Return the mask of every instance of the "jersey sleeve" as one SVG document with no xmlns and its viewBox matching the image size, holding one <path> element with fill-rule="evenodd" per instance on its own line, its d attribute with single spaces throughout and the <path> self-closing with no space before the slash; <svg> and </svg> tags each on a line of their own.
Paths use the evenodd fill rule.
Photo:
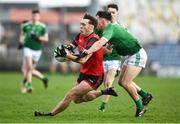
<svg viewBox="0 0 180 124">
<path fill-rule="evenodd" d="M 48 30 L 46 26 L 43 28 L 42 36 L 43 35 L 48 35 Z"/>
<path fill-rule="evenodd" d="M 77 43 L 79 39 L 80 33 L 75 37 L 75 38 L 72 43 L 73 45 L 77 47 L 79 45 Z"/>
<path fill-rule="evenodd" d="M 103 30 L 101 38 L 105 39 L 105 40 L 109 41 L 113 35 L 113 27 L 110 25 L 109 25 Z"/>
<path fill-rule="evenodd" d="M 22 23 L 20 27 L 21 29 L 21 30 L 23 33 L 26 32 L 26 25 L 28 24 L 23 23 L 23 25 Z"/>
<path fill-rule="evenodd" d="M 90 38 L 87 42 L 87 45 L 85 49 L 89 49 L 98 39 L 95 37 Z"/>
</svg>

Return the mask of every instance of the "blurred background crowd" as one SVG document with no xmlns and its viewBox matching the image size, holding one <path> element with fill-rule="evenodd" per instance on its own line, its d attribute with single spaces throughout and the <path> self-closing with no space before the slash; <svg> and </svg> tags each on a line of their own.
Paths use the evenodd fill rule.
<svg viewBox="0 0 180 124">
<path fill-rule="evenodd" d="M 25 20 L 31 20 L 31 10 L 35 8 L 39 8 L 41 12 L 41 21 L 47 24 L 50 39 L 48 43 L 43 44 L 43 53 L 40 60 L 38 64 L 38 68 L 42 70 L 49 71 L 53 73 L 57 71 L 65 73 L 70 72 L 78 72 L 79 65 L 71 62 L 63 63 L 58 64 L 53 58 L 53 53 L 54 49 L 57 45 L 61 44 L 65 41 L 72 41 L 79 31 L 79 22 L 86 11 L 94 15 L 96 14 L 97 10 L 106 9 L 105 6 L 110 3 L 114 3 L 118 4 L 119 8 L 119 22 L 127 28 L 141 43 L 145 48 L 148 54 L 148 60 L 147 69 L 143 74 L 154 74 L 158 76 L 180 76 L 180 0 L 75 0 L 77 1 L 57 0 L 50 1 L 42 0 L 0 0 L 0 70 L 19 70 L 22 63 L 22 51 L 17 50 L 18 43 L 20 30 L 20 24 Z"/>
</svg>

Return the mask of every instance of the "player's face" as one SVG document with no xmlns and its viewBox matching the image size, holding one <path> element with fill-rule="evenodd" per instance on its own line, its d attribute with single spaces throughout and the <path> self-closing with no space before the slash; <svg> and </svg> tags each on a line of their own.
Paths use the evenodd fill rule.
<svg viewBox="0 0 180 124">
<path fill-rule="evenodd" d="M 98 17 L 100 16 L 96 16 L 98 24 L 97 25 L 98 30 L 103 30 L 104 28 L 104 19 L 100 18 Z"/>
<path fill-rule="evenodd" d="M 112 17 L 112 20 L 115 21 L 117 20 L 118 12 L 115 8 L 108 8 L 108 12 L 110 12 Z"/>
<path fill-rule="evenodd" d="M 91 25 L 90 27 L 89 20 L 87 19 L 82 19 L 80 23 L 80 33 L 84 35 L 84 36 L 88 36 L 90 31 L 92 27 Z"/>
<path fill-rule="evenodd" d="M 40 14 L 38 13 L 34 13 L 32 16 L 33 21 L 36 22 L 40 20 Z"/>
</svg>

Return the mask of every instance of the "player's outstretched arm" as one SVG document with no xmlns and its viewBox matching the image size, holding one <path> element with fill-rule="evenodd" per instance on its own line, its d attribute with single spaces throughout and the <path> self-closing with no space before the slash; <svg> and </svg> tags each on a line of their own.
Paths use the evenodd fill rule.
<svg viewBox="0 0 180 124">
<path fill-rule="evenodd" d="M 103 48 L 103 44 L 104 46 L 108 41 L 103 38 L 101 38 L 101 39 L 94 43 L 87 51 L 87 49 L 83 49 L 85 50 L 77 57 L 77 60 L 81 59 L 93 53 L 94 52 L 98 51 L 102 46 Z"/>
<path fill-rule="evenodd" d="M 102 45 L 105 45 L 108 41 L 103 38 L 100 39 L 96 42 L 87 50 L 86 49 L 87 54 L 90 54 L 97 51 L 98 50 L 104 46 Z"/>
<path fill-rule="evenodd" d="M 76 55 L 69 53 L 68 53 L 66 57 L 68 59 L 77 63 L 83 64 L 90 58 L 92 54 L 90 54 L 83 58 L 78 59 L 78 56 L 80 55 Z"/>
</svg>

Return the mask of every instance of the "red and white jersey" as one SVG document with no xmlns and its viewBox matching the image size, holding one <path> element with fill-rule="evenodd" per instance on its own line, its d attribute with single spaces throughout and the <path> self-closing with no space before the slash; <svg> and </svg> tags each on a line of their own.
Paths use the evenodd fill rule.
<svg viewBox="0 0 180 124">
<path fill-rule="evenodd" d="M 92 54 L 92 55 L 85 63 L 80 66 L 80 73 L 88 74 L 92 75 L 99 76 L 103 74 L 103 52 L 102 48 L 100 49 Z M 79 48 L 79 51 L 80 53 L 83 52 L 84 49 L 89 49 L 99 38 L 99 36 L 94 33 L 90 34 L 90 35 L 86 37 L 81 34 L 78 34 L 76 38 L 73 42 L 74 45 Z"/>
</svg>

